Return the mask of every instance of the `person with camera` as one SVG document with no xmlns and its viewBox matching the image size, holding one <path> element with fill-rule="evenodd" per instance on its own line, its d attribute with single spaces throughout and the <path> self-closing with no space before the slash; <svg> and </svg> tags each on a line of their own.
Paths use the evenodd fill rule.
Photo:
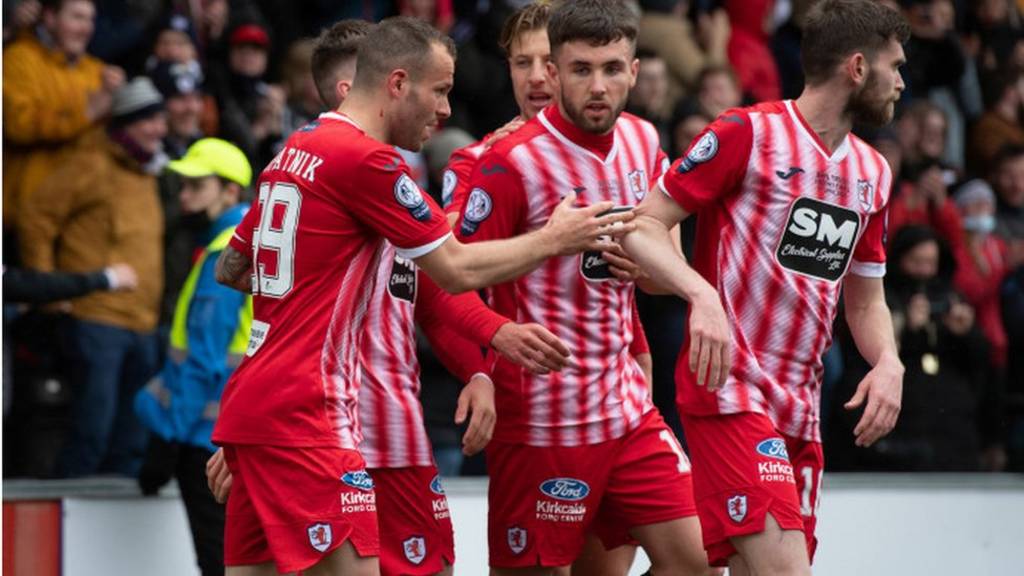
<svg viewBox="0 0 1024 576">
<path fill-rule="evenodd" d="M 906 225 L 918 225 L 931 227 L 951 246 L 959 245 L 962 237 L 962 227 L 958 210 L 949 193 L 949 189 L 957 179 L 956 173 L 937 161 L 930 161 L 910 169 L 905 180 L 897 184 L 900 192 L 892 202 L 889 214 L 889 230 L 894 234 Z"/>
<path fill-rule="evenodd" d="M 905 365 L 903 403 L 899 421 L 891 434 L 866 450 L 857 450 L 849 440 L 849 431 L 855 423 L 854 417 L 840 409 L 835 409 L 830 458 L 834 470 L 973 471 L 982 467 L 983 446 L 997 452 L 1001 447 L 994 440 L 996 432 L 988 426 L 998 419 L 987 417 L 999 407 L 997 390 L 988 374 L 988 344 L 975 323 L 975 309 L 954 291 L 952 282 L 956 263 L 949 247 L 936 231 L 926 226 L 910 225 L 903 228 L 893 237 L 889 252 L 890 269 L 886 279 L 886 298 L 892 313 L 901 362 Z M 848 357 L 844 386 L 854 386 L 868 366 L 858 358 Z"/>
</svg>

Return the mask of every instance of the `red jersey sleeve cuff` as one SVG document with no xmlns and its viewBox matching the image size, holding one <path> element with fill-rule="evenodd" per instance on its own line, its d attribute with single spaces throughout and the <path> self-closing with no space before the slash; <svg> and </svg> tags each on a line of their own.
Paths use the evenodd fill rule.
<svg viewBox="0 0 1024 576">
<path fill-rule="evenodd" d="M 484 346 L 489 347 L 497 331 L 503 326 L 512 321 L 499 314 L 495 313 L 487 315 L 487 316 L 480 330 L 480 335 L 483 339 Z"/>
<path fill-rule="evenodd" d="M 668 187 L 666 184 L 665 179 L 668 173 L 667 172 L 658 179 L 658 187 L 662 193 L 682 207 L 688 214 L 694 214 L 700 207 L 693 203 L 684 194 L 675 194 L 669 191 Z"/>
<path fill-rule="evenodd" d="M 240 237 L 237 231 L 232 234 L 232 235 L 229 241 L 229 246 L 236 251 L 247 255 L 250 247 L 250 241 Z"/>
<path fill-rule="evenodd" d="M 429 243 L 420 246 L 408 248 L 400 248 L 396 247 L 396 252 L 400 257 L 411 260 L 421 257 L 437 249 L 452 236 L 452 233 L 449 231 L 441 237 Z"/>
</svg>

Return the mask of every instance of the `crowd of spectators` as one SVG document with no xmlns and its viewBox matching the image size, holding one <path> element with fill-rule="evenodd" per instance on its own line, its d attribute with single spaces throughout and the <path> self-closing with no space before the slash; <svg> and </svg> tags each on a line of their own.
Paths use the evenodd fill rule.
<svg viewBox="0 0 1024 576">
<path fill-rule="evenodd" d="M 506 63 L 496 42 L 503 20 L 526 0 L 384 0 L 287 2 L 283 0 L 4 0 L 3 107 L 4 420 L 5 474 L 37 476 L 137 475 L 147 439 L 132 409 L 133 396 L 161 368 L 175 302 L 200 243 L 195 233 L 209 222 L 180 208 L 178 177 L 164 168 L 201 137 L 218 136 L 242 148 L 256 172 L 277 154 L 287 136 L 323 111 L 311 70 L 312 37 L 342 17 L 375 20 L 398 13 L 422 18 L 453 37 L 459 48 L 450 120 L 421 153 L 404 154 L 421 184 L 437 196 L 447 154 L 501 126 L 516 114 Z M 854 448 L 851 428 L 858 418 L 841 407 L 867 369 L 841 324 L 826 359 L 821 413 L 831 470 L 1024 470 L 1024 0 L 887 0 L 905 14 L 913 29 L 903 73 L 907 88 L 891 127 L 857 133 L 884 153 L 896 177 L 889 216 L 889 260 L 886 288 L 906 373 L 902 418 L 893 434 L 870 449 Z M 813 0 L 640 0 L 639 74 L 627 108 L 657 126 L 666 152 L 675 160 L 707 124 L 728 108 L 797 95 L 802 87 L 798 50 L 802 17 Z M 683 332 L 685 305 L 672 297 L 642 296 L 639 304 L 654 356 L 656 403 L 674 423 L 672 371 Z M 434 363 L 424 362 L 424 401 L 432 437 L 449 470 L 476 466 L 457 461 L 457 435 L 451 424 L 457 384 Z"/>
</svg>

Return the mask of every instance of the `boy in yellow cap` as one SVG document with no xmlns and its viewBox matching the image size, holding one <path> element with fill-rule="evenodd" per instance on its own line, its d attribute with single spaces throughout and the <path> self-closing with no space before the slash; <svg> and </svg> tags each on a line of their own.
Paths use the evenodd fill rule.
<svg viewBox="0 0 1024 576">
<path fill-rule="evenodd" d="M 224 385 L 245 351 L 252 316 L 251 297 L 217 283 L 214 276 L 215 263 L 249 206 L 243 199 L 252 177 L 252 170 L 243 152 L 231 143 L 214 137 L 196 141 L 181 159 L 169 163 L 168 168 L 183 177 L 180 199 L 183 214 L 208 224 L 201 228 L 203 249 L 194 263 L 178 298 L 171 329 L 167 361 L 161 373 L 136 395 L 135 411 L 152 432 L 149 451 L 139 479 L 144 493 L 153 494 L 172 476 L 176 477 L 189 519 L 199 565 L 203 575 L 223 574 L 224 507 L 215 501 L 206 484 L 205 465 L 215 449 L 210 439 Z"/>
</svg>

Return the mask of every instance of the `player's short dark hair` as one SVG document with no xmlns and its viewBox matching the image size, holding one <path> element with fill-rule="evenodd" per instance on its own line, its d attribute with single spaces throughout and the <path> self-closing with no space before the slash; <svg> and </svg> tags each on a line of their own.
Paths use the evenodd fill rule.
<svg viewBox="0 0 1024 576">
<path fill-rule="evenodd" d="M 892 39 L 904 44 L 910 37 L 910 26 L 898 11 L 873 0 L 821 0 L 812 6 L 805 18 L 801 51 L 803 71 L 808 84 L 820 84 L 831 77 L 839 63 L 852 54 L 860 52 L 870 59 L 879 51 L 885 48 Z"/>
<path fill-rule="evenodd" d="M 323 102 L 329 105 L 335 100 L 334 88 L 338 68 L 343 65 L 355 60 L 358 53 L 360 41 L 365 37 L 372 26 L 369 22 L 357 19 L 344 19 L 325 29 L 316 38 L 311 59 L 311 70 L 317 90 Z"/>
<path fill-rule="evenodd" d="M 503 26 L 499 40 L 499 45 L 506 56 L 510 56 L 512 45 L 525 33 L 537 30 L 546 29 L 551 15 L 551 3 L 547 0 L 537 0 L 521 8 L 508 17 Z"/>
<path fill-rule="evenodd" d="M 413 79 L 417 78 L 427 65 L 433 44 L 440 44 L 454 59 L 456 55 L 456 47 L 451 38 L 439 31 L 428 23 L 415 18 L 403 16 L 388 17 L 373 26 L 359 49 L 355 85 L 360 86 L 373 83 L 395 70 L 400 68 L 406 70 Z"/>
<path fill-rule="evenodd" d="M 560 3 L 553 10 L 548 23 L 548 34 L 552 55 L 566 42 L 582 40 L 593 46 L 603 46 L 624 38 L 635 48 L 638 26 L 637 14 L 623 0 L 574 0 Z"/>
</svg>

